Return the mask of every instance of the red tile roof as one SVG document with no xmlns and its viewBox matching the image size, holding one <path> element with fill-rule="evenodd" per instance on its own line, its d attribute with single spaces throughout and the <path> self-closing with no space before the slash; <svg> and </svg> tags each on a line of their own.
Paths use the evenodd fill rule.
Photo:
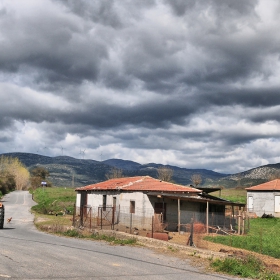
<svg viewBox="0 0 280 280">
<path fill-rule="evenodd" d="M 137 191 L 148 191 L 180 193 L 201 193 L 201 190 L 187 186 L 184 186 L 158 180 L 148 176 L 139 176 L 135 177 L 130 177 L 116 178 L 112 179 L 102 182 L 90 185 L 84 187 L 76 188 L 76 191 L 94 191 L 114 190 Z"/>
<path fill-rule="evenodd" d="M 248 188 L 245 189 L 248 191 L 271 191 L 275 190 L 280 191 L 280 179 L 277 179 L 264 183 Z"/>
</svg>

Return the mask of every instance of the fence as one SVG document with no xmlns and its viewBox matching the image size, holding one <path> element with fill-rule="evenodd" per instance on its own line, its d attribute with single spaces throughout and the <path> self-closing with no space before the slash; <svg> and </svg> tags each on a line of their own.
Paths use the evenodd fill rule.
<svg viewBox="0 0 280 280">
<path fill-rule="evenodd" d="M 267 231 L 268 220 L 255 219 L 255 217 L 242 209 L 235 209 L 232 211 L 231 207 L 227 208 L 224 215 L 218 212 L 210 212 L 208 216 L 208 233 L 207 230 L 205 213 L 193 211 L 182 211 L 180 218 L 180 224 L 178 224 L 178 215 L 172 213 L 154 214 L 154 211 L 149 211 L 145 210 L 145 215 L 137 215 L 133 213 L 129 213 L 130 208 L 115 208 L 111 206 L 101 207 L 95 207 L 87 206 L 82 209 L 76 208 L 77 212 L 73 218 L 75 228 L 81 226 L 86 229 L 106 229 L 113 230 L 148 237 L 165 240 L 169 240 L 170 245 L 175 244 L 194 246 L 198 248 L 207 249 L 216 251 L 225 248 L 218 244 L 205 240 L 205 235 L 216 237 L 218 234 L 227 235 L 227 238 L 218 238 L 223 241 L 221 243 L 232 247 L 247 248 L 245 245 L 249 244 L 256 252 L 270 255 L 274 254 L 279 259 L 279 250 L 277 250 L 279 241 L 276 228 L 274 224 L 276 221 L 272 219 L 273 228 L 267 235 Z M 250 234 L 241 239 L 239 235 L 247 234 L 250 229 Z M 136 209 L 135 213 L 139 213 L 139 209 Z"/>
<path fill-rule="evenodd" d="M 76 211 L 77 214 L 74 214 L 73 225 L 77 227 L 83 227 L 93 229 L 110 229 L 144 236 L 155 237 L 156 233 L 176 232 L 180 234 L 187 234 L 191 237 L 193 236 L 190 235 L 204 233 L 227 234 L 244 234 L 248 232 L 249 228 L 249 219 L 246 212 L 241 210 L 237 211 L 235 215 L 226 209 L 226 214 L 217 212 L 211 212 L 208 216 L 208 227 L 206 227 L 207 223 L 206 214 L 201 212 L 183 211 L 180 216 L 180 220 L 178 223 L 178 215 L 167 213 L 166 215 L 160 214 L 155 214 L 154 211 L 146 211 L 142 215 L 138 215 L 131 213 L 129 208 L 117 208 L 110 206 L 103 206 L 97 207 L 85 206 L 82 211 L 77 206 Z M 166 238 L 165 236 L 159 239 Z M 139 211 L 134 212 L 139 213 Z"/>
</svg>

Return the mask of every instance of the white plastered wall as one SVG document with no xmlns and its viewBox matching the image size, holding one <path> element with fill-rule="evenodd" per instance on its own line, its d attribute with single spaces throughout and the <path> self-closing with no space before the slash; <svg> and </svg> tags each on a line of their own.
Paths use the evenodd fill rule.
<svg viewBox="0 0 280 280">
<path fill-rule="evenodd" d="M 280 217 L 280 213 L 275 213 L 275 197 L 276 195 L 280 195 L 280 192 L 272 192 L 274 191 L 268 192 L 260 192 L 247 191 L 247 204 L 248 206 L 249 197 L 252 197 L 253 201 L 253 209 L 249 209 L 251 213 L 252 212 L 256 213 L 257 216 L 260 217 L 264 214 L 271 214 L 276 217 Z"/>
</svg>

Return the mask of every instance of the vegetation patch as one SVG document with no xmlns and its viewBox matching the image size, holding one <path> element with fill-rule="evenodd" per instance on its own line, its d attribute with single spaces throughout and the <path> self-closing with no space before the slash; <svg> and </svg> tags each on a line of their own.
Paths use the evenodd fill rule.
<svg viewBox="0 0 280 280">
<path fill-rule="evenodd" d="M 206 240 L 218 243 L 237 248 L 245 249 L 251 251 L 270 256 L 276 258 L 280 258 L 280 238 L 279 234 L 280 228 L 280 219 L 276 218 L 264 219 L 260 218 L 250 219 L 250 229 L 247 235 L 241 236 L 230 235 L 224 236 L 225 235 L 217 236 L 209 236 L 205 237 Z"/>
<path fill-rule="evenodd" d="M 89 238 L 96 240 L 102 240 L 108 242 L 112 244 L 121 245 L 133 245 L 137 243 L 137 240 L 135 238 L 119 239 L 112 235 L 108 235 L 96 233 L 94 233 L 90 235 Z"/>
<path fill-rule="evenodd" d="M 75 200 L 76 200 L 76 194 L 74 189 L 70 188 L 59 188 L 53 187 L 49 188 L 47 187 L 45 188 L 39 188 L 33 191 L 33 198 L 37 203 L 37 205 L 33 206 L 32 209 L 34 211 L 41 214 L 58 215 L 62 215 L 67 213 L 69 214 L 73 213 Z"/>
<path fill-rule="evenodd" d="M 280 280 L 280 275 L 267 270 L 264 264 L 258 259 L 253 256 L 249 256 L 245 258 L 227 258 L 222 260 L 220 259 L 216 259 L 211 262 L 211 266 L 216 271 L 247 278 L 259 279 L 264 280 L 264 279 L 275 280 Z"/>
<path fill-rule="evenodd" d="M 247 197 L 247 193 L 245 189 L 243 188 L 233 188 L 227 189 L 225 188 L 220 191 L 213 192 L 212 195 L 215 196 L 220 197 L 226 200 L 229 200 L 235 202 L 244 203 L 246 204 Z"/>
<path fill-rule="evenodd" d="M 97 232 L 92 233 L 91 231 L 82 230 L 75 228 L 71 226 L 66 226 L 66 223 L 51 223 L 49 219 L 48 221 L 39 223 L 37 224 L 37 228 L 41 230 L 69 237 L 81 238 L 94 240 L 101 241 L 105 241 L 111 244 L 118 245 L 134 245 L 138 242 L 136 238 L 132 238 L 120 239 L 111 234 L 100 234 Z"/>
</svg>

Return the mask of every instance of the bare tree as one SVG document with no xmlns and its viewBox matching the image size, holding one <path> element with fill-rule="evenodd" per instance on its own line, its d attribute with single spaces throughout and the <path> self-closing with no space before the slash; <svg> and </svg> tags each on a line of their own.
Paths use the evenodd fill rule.
<svg viewBox="0 0 280 280">
<path fill-rule="evenodd" d="M 110 179 L 116 178 L 120 178 L 124 177 L 122 169 L 120 169 L 113 167 L 115 168 L 112 168 L 106 175 L 105 173 L 105 177 L 109 180 Z"/>
<path fill-rule="evenodd" d="M 171 181 L 173 174 L 173 170 L 170 168 L 166 167 L 162 166 L 164 167 L 159 167 L 157 170 L 158 175 L 158 179 L 163 181 L 170 182 L 171 182 Z"/>
<path fill-rule="evenodd" d="M 202 178 L 200 174 L 194 174 L 191 176 L 191 180 L 195 186 L 196 187 L 202 182 Z"/>
</svg>

